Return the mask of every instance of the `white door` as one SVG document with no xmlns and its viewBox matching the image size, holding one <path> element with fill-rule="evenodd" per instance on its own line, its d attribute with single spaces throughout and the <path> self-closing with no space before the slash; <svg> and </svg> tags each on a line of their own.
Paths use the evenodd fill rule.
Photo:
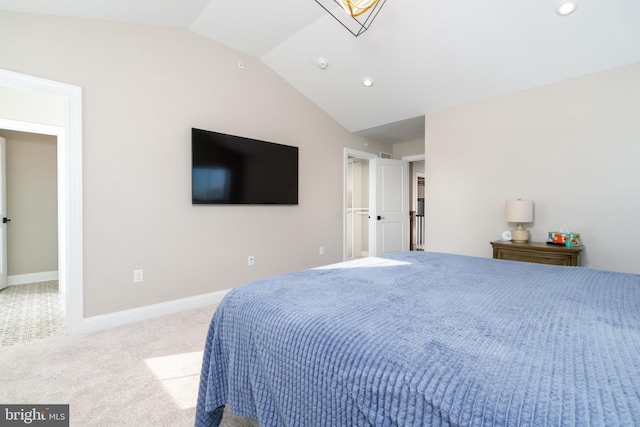
<svg viewBox="0 0 640 427">
<path fill-rule="evenodd" d="M 0 136 L 0 215 L 2 219 L 2 223 L 0 225 L 0 237 L 1 241 L 0 246 L 0 289 L 7 287 L 8 280 L 7 265 L 7 223 L 6 192 L 6 140 Z"/>
<path fill-rule="evenodd" d="M 394 252 L 409 250 L 409 179 L 408 162 L 399 160 L 376 158 L 371 160 L 369 165 L 370 175 L 370 242 L 370 255 L 374 256 Z"/>
</svg>

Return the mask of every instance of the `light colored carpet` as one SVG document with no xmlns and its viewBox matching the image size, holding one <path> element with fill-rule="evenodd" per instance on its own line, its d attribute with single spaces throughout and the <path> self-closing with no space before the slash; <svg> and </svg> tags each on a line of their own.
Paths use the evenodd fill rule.
<svg viewBox="0 0 640 427">
<path fill-rule="evenodd" d="M 0 348 L 0 401 L 4 404 L 70 404 L 70 426 L 125 426 L 193 426 L 202 356 L 207 329 L 215 307 L 209 306 L 172 315 L 81 336 L 55 336 L 28 343 Z M 257 424 L 229 415 L 224 418 L 222 425 L 228 427 L 253 426 Z"/>
<path fill-rule="evenodd" d="M 46 337 L 65 334 L 66 330 L 65 303 L 65 295 L 58 292 L 58 280 L 10 286 L 0 291 L 0 347 L 10 346 L 15 344 L 28 342 Z"/>
</svg>

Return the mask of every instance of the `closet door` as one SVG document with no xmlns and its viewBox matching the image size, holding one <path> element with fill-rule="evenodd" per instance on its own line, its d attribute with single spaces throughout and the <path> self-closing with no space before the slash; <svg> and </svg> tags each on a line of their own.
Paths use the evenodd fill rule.
<svg viewBox="0 0 640 427">
<path fill-rule="evenodd" d="M 370 235 L 369 244 L 370 254 L 375 256 L 393 252 L 409 251 L 409 171 L 408 162 L 400 160 L 377 158 L 371 160 L 369 164 L 370 174 L 370 223 L 369 231 Z"/>
</svg>

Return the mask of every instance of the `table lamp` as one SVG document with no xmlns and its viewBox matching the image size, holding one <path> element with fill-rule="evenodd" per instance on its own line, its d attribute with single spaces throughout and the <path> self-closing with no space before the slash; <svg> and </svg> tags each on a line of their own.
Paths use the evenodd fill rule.
<svg viewBox="0 0 640 427">
<path fill-rule="evenodd" d="M 516 243 L 523 243 L 529 241 L 529 231 L 522 227 L 522 223 L 528 223 L 533 222 L 533 202 L 531 201 L 521 200 L 519 197 L 518 200 L 506 201 L 506 218 L 507 222 L 512 222 L 517 224 L 516 228 L 511 230 L 512 241 Z"/>
</svg>

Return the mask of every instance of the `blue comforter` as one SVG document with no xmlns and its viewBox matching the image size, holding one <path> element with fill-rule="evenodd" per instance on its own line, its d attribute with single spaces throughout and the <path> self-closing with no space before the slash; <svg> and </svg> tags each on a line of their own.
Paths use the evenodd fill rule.
<svg viewBox="0 0 640 427">
<path fill-rule="evenodd" d="M 206 342 L 195 426 L 218 426 L 225 403 L 233 414 L 258 419 L 261 426 L 309 427 L 314 426 L 574 426 L 640 426 L 640 275 L 423 252 L 410 252 L 349 262 L 272 277 L 237 287 L 226 296 L 213 315 Z"/>
</svg>

